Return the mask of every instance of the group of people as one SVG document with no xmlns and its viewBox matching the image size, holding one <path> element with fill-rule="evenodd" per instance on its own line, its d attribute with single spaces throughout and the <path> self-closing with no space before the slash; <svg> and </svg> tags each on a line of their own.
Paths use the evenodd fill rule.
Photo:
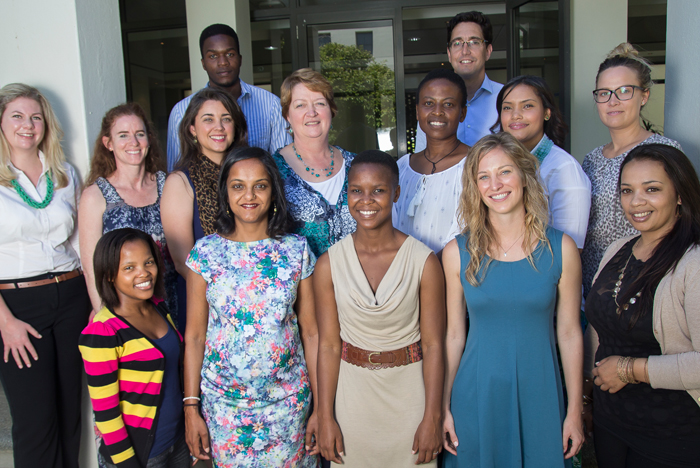
<svg viewBox="0 0 700 468">
<path fill-rule="evenodd" d="M 322 461 L 354 467 L 426 465 L 452 467 L 567 467 L 592 431 L 599 467 L 691 467 L 700 461 L 700 256 L 700 184 L 694 168 L 675 141 L 649 132 L 641 123 L 641 111 L 650 96 L 650 67 L 628 43 L 615 48 L 600 66 L 592 96 L 612 141 L 588 153 L 582 166 L 561 148 L 568 129 L 544 79 L 518 76 L 502 86 L 488 79 L 484 68 L 492 50 L 492 24 L 479 12 L 457 14 L 448 25 L 448 55 L 454 71 L 430 71 L 417 89 L 418 150 L 397 160 L 376 149 L 353 154 L 329 142 L 331 123 L 338 110 L 329 81 L 312 69 L 296 70 L 283 82 L 280 98 L 241 81 L 238 37 L 228 25 L 212 25 L 201 32 L 200 47 L 209 85 L 176 105 L 171 114 L 166 160 L 144 111 L 134 102 L 116 106 L 104 116 L 84 188 L 60 148 L 61 129 L 48 101 L 33 87 L 15 83 L 0 89 L 0 227 L 0 329 L 3 351 L 0 374 L 12 414 L 15 467 L 79 465 L 81 375 L 84 367 L 92 404 L 101 467 L 186 467 L 193 459 L 210 460 L 218 467 L 317 467 Z M 588 325 L 582 328 L 582 302 Z"/>
</svg>

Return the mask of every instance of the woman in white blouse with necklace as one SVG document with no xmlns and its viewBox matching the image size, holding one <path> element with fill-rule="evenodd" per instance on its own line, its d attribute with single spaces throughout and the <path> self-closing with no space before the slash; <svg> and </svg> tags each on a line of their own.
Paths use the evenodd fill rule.
<svg viewBox="0 0 700 468">
<path fill-rule="evenodd" d="M 416 110 L 419 125 L 426 135 L 426 149 L 420 152 L 403 156 L 398 162 L 400 178 L 400 196 L 393 209 L 393 221 L 394 227 L 426 244 L 437 254 L 460 231 L 457 225 L 456 214 L 459 199 L 462 189 L 461 179 L 463 166 L 469 147 L 457 139 L 458 124 L 466 118 L 466 88 L 463 80 L 451 70 L 435 69 L 427 74 L 418 87 Z"/>
<path fill-rule="evenodd" d="M 575 242 L 579 250 L 583 249 L 591 204 L 591 184 L 578 161 L 560 147 L 564 142 L 568 129 L 549 89 L 544 79 L 530 75 L 522 75 L 514 78 L 504 85 L 497 98 L 498 122 L 492 127 L 492 131 L 499 129 L 515 136 L 540 162 L 540 177 L 548 196 L 549 214 L 549 224 L 570 236 Z"/>
<path fill-rule="evenodd" d="M 0 90 L 0 232 L 0 341 L 4 358 L 0 363 L 0 376 L 12 414 L 14 464 L 16 468 L 44 466 L 73 468 L 78 465 L 80 436 L 81 362 L 78 346 L 78 338 L 88 319 L 90 303 L 78 256 L 76 216 L 80 183 L 72 167 L 66 163 L 60 144 L 62 132 L 49 103 L 35 88 L 22 84 L 8 84 Z"/>
</svg>

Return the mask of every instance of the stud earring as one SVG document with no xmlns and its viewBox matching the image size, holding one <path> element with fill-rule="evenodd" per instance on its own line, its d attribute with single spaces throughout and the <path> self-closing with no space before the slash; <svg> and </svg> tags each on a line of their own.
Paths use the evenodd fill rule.
<svg viewBox="0 0 700 468">
<path fill-rule="evenodd" d="M 292 135 L 293 134 L 293 130 L 290 126 L 287 130 L 288 134 Z"/>
</svg>

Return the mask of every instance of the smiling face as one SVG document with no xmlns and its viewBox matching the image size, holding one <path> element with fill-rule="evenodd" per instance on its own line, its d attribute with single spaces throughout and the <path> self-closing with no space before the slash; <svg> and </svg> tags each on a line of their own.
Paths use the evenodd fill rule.
<svg viewBox="0 0 700 468">
<path fill-rule="evenodd" d="M 603 124 L 610 129 L 620 130 L 636 126 L 640 126 L 640 116 L 641 108 L 647 101 L 649 97 L 649 90 L 643 91 L 639 89 L 635 89 L 632 99 L 624 101 L 620 101 L 614 93 L 608 102 L 604 103 L 596 103 L 599 116 Z M 630 68 L 623 66 L 619 66 L 606 69 L 606 70 L 600 73 L 596 86 L 597 89 L 606 89 L 615 90 L 622 86 L 639 86 L 641 84 L 635 71 Z"/>
<path fill-rule="evenodd" d="M 421 89 L 416 109 L 417 118 L 420 126 L 427 136 L 437 139 L 444 139 L 456 134 L 460 122 L 464 121 L 467 112 L 466 107 L 461 107 L 462 98 L 461 91 L 458 86 L 446 79 L 436 79 L 426 83 Z"/>
<path fill-rule="evenodd" d="M 153 295 L 158 274 L 158 265 L 148 244 L 141 240 L 132 241 L 124 243 L 121 249 L 120 256 L 119 268 L 113 282 L 121 305 L 131 301 L 142 301 L 150 299 Z"/>
<path fill-rule="evenodd" d="M 40 104 L 31 98 L 21 97 L 10 102 L 6 107 L 0 122 L 0 127 L 9 145 L 12 152 L 26 152 L 38 154 L 38 149 L 45 135 L 45 122 L 42 110 Z"/>
<path fill-rule="evenodd" d="M 348 179 L 348 207 L 351 215 L 356 221 L 359 228 L 372 229 L 380 226 L 387 222 L 391 225 L 393 204 L 399 199 L 400 190 L 395 177 L 389 168 L 379 164 L 367 163 L 362 163 L 351 167 Z"/>
<path fill-rule="evenodd" d="M 297 84 L 292 88 L 290 104 L 287 119 L 293 131 L 295 139 L 299 136 L 307 138 L 327 138 L 330 129 L 332 117 L 332 113 L 328 102 L 322 93 L 310 90 L 303 84 Z"/>
<path fill-rule="evenodd" d="M 111 129 L 109 137 L 103 137 L 102 141 L 105 147 L 114 154 L 117 168 L 133 165 L 138 166 L 144 163 L 149 147 L 149 142 L 147 133 L 144 122 L 138 116 L 132 115 L 125 115 L 116 119 Z"/>
<path fill-rule="evenodd" d="M 524 191 L 523 179 L 518 168 L 513 161 L 501 148 L 497 147 L 485 154 L 479 162 L 477 177 L 477 185 L 483 202 L 489 210 L 489 214 L 507 214 L 524 209 L 523 195 Z"/>
<path fill-rule="evenodd" d="M 227 185 L 228 203 L 236 225 L 245 224 L 262 224 L 266 233 L 267 230 L 268 214 L 273 201 L 272 188 L 272 182 L 266 168 L 260 160 L 251 158 L 237 162 L 232 165 L 227 178 Z"/>
<path fill-rule="evenodd" d="M 198 140 L 202 154 L 215 161 L 220 160 L 234 142 L 234 125 L 232 116 L 220 101 L 210 100 L 204 103 L 199 110 L 195 119 L 195 124 L 189 127 L 191 134 Z"/>
<path fill-rule="evenodd" d="M 238 46 L 233 38 L 227 35 L 216 35 L 208 38 L 203 42 L 201 63 L 209 78 L 210 85 L 220 88 L 230 88 L 239 83 L 239 75 L 242 59 L 238 50 Z"/>
<path fill-rule="evenodd" d="M 460 49 L 452 51 L 448 45 L 447 51 L 449 60 L 455 72 L 462 77 L 465 81 L 469 81 L 475 77 L 485 73 L 485 63 L 489 60 L 492 50 L 492 45 L 484 43 L 481 46 L 471 48 L 465 45 Z M 456 25 L 452 31 L 450 42 L 457 40 L 463 41 L 478 40 L 484 40 L 482 29 L 477 23 L 469 22 L 463 22 Z"/>
<path fill-rule="evenodd" d="M 545 108 L 540 98 L 531 86 L 522 84 L 514 87 L 505 95 L 502 104 L 500 121 L 502 129 L 515 137 L 531 152 L 544 135 L 544 120 L 551 116 L 551 110 Z"/>
<path fill-rule="evenodd" d="M 620 188 L 621 192 L 621 204 L 627 218 L 634 228 L 643 233 L 656 234 L 660 237 L 668 233 L 677 221 L 676 213 L 681 201 L 672 182 L 661 163 L 657 161 L 638 159 L 630 162 L 624 166 L 621 176 Z"/>
</svg>

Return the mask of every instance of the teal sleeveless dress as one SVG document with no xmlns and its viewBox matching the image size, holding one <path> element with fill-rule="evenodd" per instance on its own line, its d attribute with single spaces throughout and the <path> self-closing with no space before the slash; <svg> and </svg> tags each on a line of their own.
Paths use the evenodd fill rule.
<svg viewBox="0 0 700 468">
<path fill-rule="evenodd" d="M 470 326 L 467 340 L 452 390 L 451 409 L 459 442 L 456 456 L 445 453 L 444 468 L 496 468 L 511 467 L 540 468 L 571 467 L 570 460 L 564 461 L 562 442 L 562 423 L 566 413 L 557 358 L 553 321 L 556 304 L 557 287 L 562 271 L 562 232 L 548 227 L 547 234 L 553 253 L 540 243 L 533 254 L 535 270 L 526 259 L 513 262 L 492 261 L 477 287 L 468 283 L 463 273 L 470 257 L 466 249 L 466 235 L 457 236 L 461 265 L 461 280 L 466 300 Z"/>
</svg>

